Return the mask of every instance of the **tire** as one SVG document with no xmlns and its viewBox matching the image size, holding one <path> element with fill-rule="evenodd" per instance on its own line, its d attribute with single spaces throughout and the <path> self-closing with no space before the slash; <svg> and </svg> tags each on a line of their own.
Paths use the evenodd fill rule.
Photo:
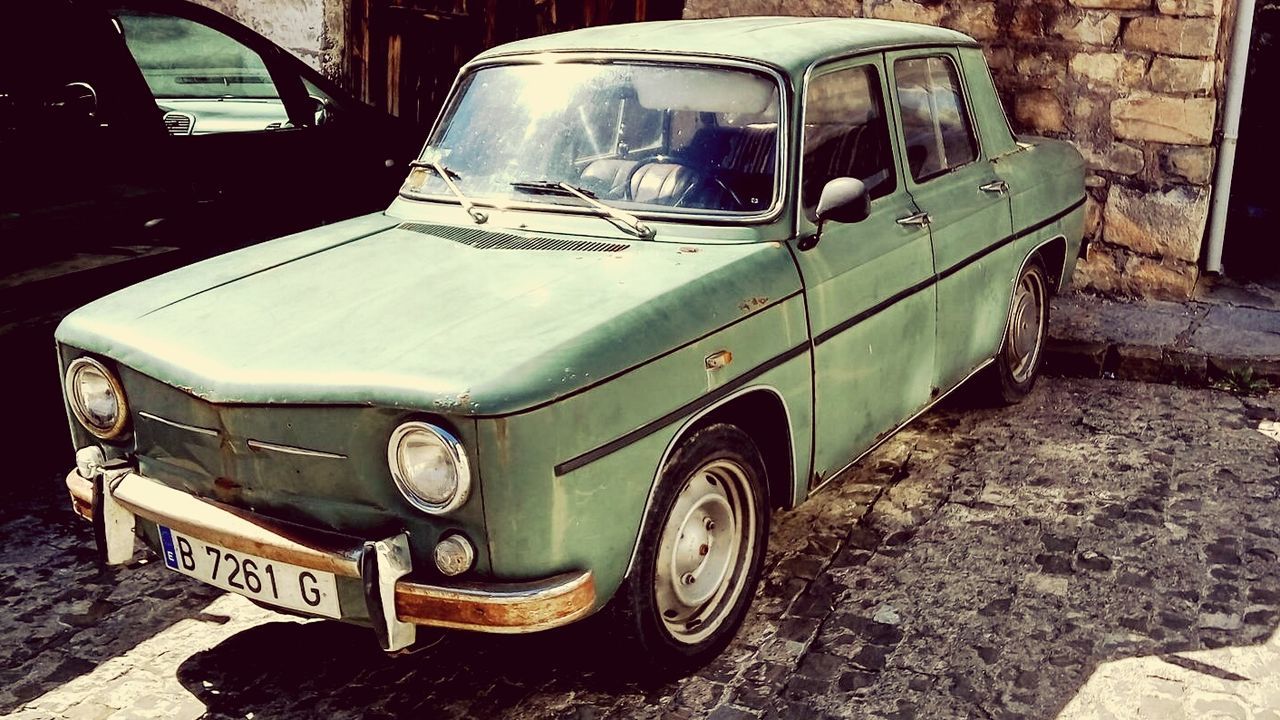
<svg viewBox="0 0 1280 720">
<path fill-rule="evenodd" d="M 984 397 L 994 404 L 1009 405 L 1022 400 L 1032 389 L 1042 367 L 1050 314 L 1050 293 L 1046 270 L 1041 259 L 1036 255 L 1025 265 L 1014 286 L 1009 317 L 1002 343 L 994 361 L 984 375 Z"/>
<path fill-rule="evenodd" d="M 740 628 L 759 584 L 768 539 L 769 511 L 765 470 L 758 450 L 749 436 L 733 425 L 715 424 L 695 432 L 678 446 L 661 471 L 655 496 L 645 519 L 633 568 L 609 606 L 608 622 L 648 664 L 653 674 L 663 676 L 684 675 L 714 658 L 728 645 Z"/>
</svg>

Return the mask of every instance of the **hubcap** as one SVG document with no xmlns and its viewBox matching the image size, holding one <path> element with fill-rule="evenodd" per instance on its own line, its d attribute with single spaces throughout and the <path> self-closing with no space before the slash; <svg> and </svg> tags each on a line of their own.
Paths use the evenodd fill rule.
<svg viewBox="0 0 1280 720">
<path fill-rule="evenodd" d="M 661 534 L 654 588 L 658 611 L 666 628 L 677 641 L 691 644 L 703 640 L 722 624 L 740 595 L 755 548 L 754 539 L 756 513 L 745 472 L 737 463 L 726 460 L 715 460 L 703 466 L 689 477 L 677 497 Z"/>
<path fill-rule="evenodd" d="M 1035 272 L 1025 272 L 1016 287 L 1005 350 L 1005 357 L 1014 381 L 1021 383 L 1030 378 L 1038 360 L 1045 332 L 1044 313 L 1046 298 L 1045 288 L 1041 275 Z"/>
</svg>

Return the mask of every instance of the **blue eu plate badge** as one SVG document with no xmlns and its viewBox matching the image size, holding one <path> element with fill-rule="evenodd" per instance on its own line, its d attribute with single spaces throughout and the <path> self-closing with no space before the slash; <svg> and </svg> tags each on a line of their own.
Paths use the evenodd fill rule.
<svg viewBox="0 0 1280 720">
<path fill-rule="evenodd" d="M 169 528 L 163 526 L 159 526 L 159 530 L 165 563 L 169 568 L 178 570 L 178 560 L 172 536 Z"/>
</svg>

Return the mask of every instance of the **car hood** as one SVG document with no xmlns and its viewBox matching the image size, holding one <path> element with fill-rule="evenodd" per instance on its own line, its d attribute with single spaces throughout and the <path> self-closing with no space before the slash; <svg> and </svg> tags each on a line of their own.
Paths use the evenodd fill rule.
<svg viewBox="0 0 1280 720">
<path fill-rule="evenodd" d="M 328 226 L 218 257 L 138 284 L 81 308 L 64 320 L 57 331 L 58 342 L 101 354 L 213 403 L 355 403 L 410 407 L 466 415 L 508 414 L 558 398 L 682 345 L 800 289 L 787 247 L 777 243 L 690 246 L 678 242 L 604 241 L 562 236 L 532 236 L 499 230 L 416 225 L 378 214 Z M 532 245 L 525 249 L 506 249 L 507 243 Z"/>
</svg>

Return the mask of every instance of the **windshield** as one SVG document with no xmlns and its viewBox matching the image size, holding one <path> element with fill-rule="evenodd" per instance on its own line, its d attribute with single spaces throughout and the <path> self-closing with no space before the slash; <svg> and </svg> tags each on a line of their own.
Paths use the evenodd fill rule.
<svg viewBox="0 0 1280 720">
<path fill-rule="evenodd" d="M 531 183 L 566 183 L 614 207 L 640 211 L 757 214 L 774 206 L 780 102 L 777 82 L 763 73 L 728 68 L 631 62 L 502 65 L 482 68 L 467 75 L 421 159 L 447 167 L 461 191 L 480 202 L 522 201 L 580 207 L 583 202 L 567 193 L 531 192 Z M 453 199 L 438 173 L 412 173 L 401 192 L 411 198 Z"/>
</svg>

